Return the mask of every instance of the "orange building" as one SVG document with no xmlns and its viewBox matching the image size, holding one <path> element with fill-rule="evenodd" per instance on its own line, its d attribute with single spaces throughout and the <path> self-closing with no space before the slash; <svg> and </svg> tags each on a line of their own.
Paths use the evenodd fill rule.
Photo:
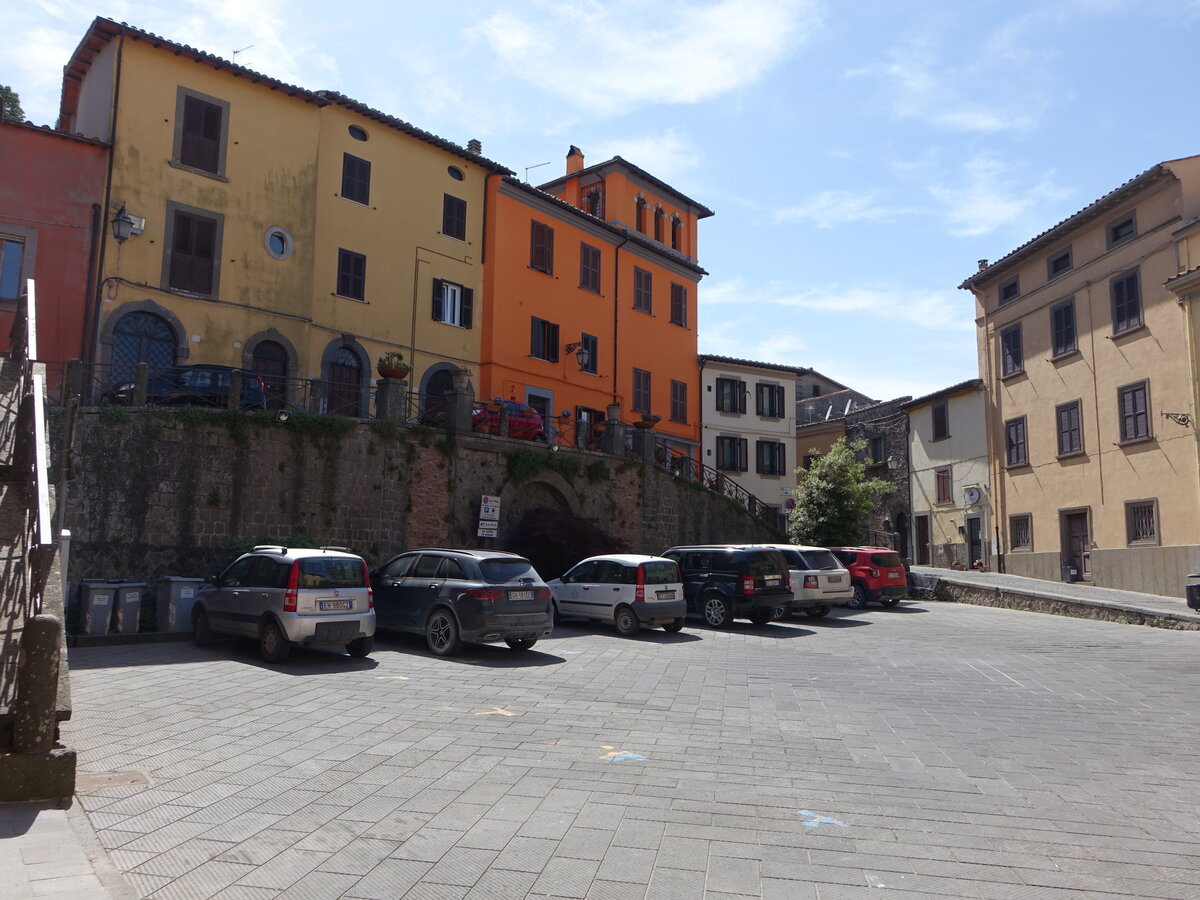
<svg viewBox="0 0 1200 900">
<path fill-rule="evenodd" d="M 607 405 L 619 403 L 623 422 L 638 422 L 644 414 L 662 417 L 654 429 L 678 450 L 695 457 L 701 431 L 697 354 L 697 285 L 706 272 L 696 262 L 697 222 L 713 212 L 618 156 L 588 168 L 578 147 L 570 147 L 565 176 L 536 188 L 511 177 L 490 176 L 484 262 L 485 296 L 479 388 L 480 397 L 519 400 L 555 418 L 558 424 L 602 421 Z"/>
</svg>

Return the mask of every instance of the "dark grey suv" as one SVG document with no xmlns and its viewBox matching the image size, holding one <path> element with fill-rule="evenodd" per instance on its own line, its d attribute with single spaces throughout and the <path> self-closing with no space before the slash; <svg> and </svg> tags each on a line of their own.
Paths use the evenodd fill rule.
<svg viewBox="0 0 1200 900">
<path fill-rule="evenodd" d="M 540 637 L 549 635 L 553 625 L 552 593 L 527 559 L 511 553 L 485 550 L 421 549 L 399 554 L 371 574 L 379 627 L 424 634 L 430 650 L 441 657 L 458 654 L 462 641 L 505 642 L 513 650 L 528 650 Z"/>
<path fill-rule="evenodd" d="M 660 554 L 679 563 L 689 615 L 702 617 L 709 626 L 727 628 L 735 618 L 746 618 L 759 625 L 790 614 L 794 600 L 787 561 L 778 550 L 761 547 L 731 545 L 676 546 Z"/>
</svg>

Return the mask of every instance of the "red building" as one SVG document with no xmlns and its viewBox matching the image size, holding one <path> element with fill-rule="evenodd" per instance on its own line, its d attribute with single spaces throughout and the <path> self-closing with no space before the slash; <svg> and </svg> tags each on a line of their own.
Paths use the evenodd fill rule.
<svg viewBox="0 0 1200 900">
<path fill-rule="evenodd" d="M 24 123 L 0 120 L 0 229 L 0 348 L 7 349 L 17 301 L 23 292 L 26 279 L 33 278 L 36 283 L 39 359 L 47 360 L 86 359 L 85 338 L 89 330 L 89 295 L 100 228 L 109 227 L 103 206 L 107 145 L 101 142 Z"/>
</svg>

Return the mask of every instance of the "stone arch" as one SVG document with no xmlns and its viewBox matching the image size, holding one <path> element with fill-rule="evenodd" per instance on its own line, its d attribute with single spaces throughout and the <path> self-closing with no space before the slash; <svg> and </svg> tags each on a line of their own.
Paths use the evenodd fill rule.
<svg viewBox="0 0 1200 900">
<path fill-rule="evenodd" d="M 322 412 L 334 412 L 356 418 L 365 418 L 368 414 L 371 380 L 371 361 L 365 350 L 352 335 L 343 335 L 327 344 L 321 359 L 322 394 L 320 407 Z M 346 367 L 343 362 L 352 359 L 357 363 L 357 386 L 339 378 L 336 382 L 331 376 L 339 375 Z M 357 398 L 357 403 L 352 403 L 352 398 Z"/>
<path fill-rule="evenodd" d="M 420 419 L 424 424 L 444 425 L 445 399 L 452 386 L 451 377 L 460 367 L 450 362 L 437 362 L 428 367 L 421 377 L 417 390 L 420 400 Z M 473 383 L 468 381 L 469 389 L 473 391 Z"/>
<path fill-rule="evenodd" d="M 262 345 L 269 342 L 277 344 L 283 349 L 285 356 L 285 371 L 283 375 L 284 381 L 281 389 L 272 390 L 268 385 L 268 401 L 271 406 L 285 406 L 294 404 L 298 375 L 298 354 L 294 345 L 286 335 L 273 327 L 257 332 L 243 343 L 241 367 L 248 371 L 256 371 L 256 350 Z M 277 402 L 271 403 L 273 397 Z"/>
<path fill-rule="evenodd" d="M 186 330 L 181 320 L 167 308 L 148 298 L 143 300 L 127 302 L 112 310 L 105 319 L 99 335 L 100 359 L 104 364 L 111 364 L 112 358 L 114 331 L 121 320 L 128 314 L 142 312 L 154 315 L 165 321 L 174 335 L 176 347 L 174 363 L 182 363 L 190 357 L 190 346 Z"/>
<path fill-rule="evenodd" d="M 558 509 L 579 516 L 580 502 L 577 491 L 557 472 L 543 471 L 518 485 L 508 482 L 501 491 L 502 529 L 505 533 L 511 531 L 525 514 L 531 510 L 541 508 Z"/>
</svg>

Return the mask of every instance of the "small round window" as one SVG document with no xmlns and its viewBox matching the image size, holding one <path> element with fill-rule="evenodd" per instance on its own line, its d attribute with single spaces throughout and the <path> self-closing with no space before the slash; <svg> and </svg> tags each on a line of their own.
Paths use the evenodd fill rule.
<svg viewBox="0 0 1200 900">
<path fill-rule="evenodd" d="M 357 125 L 350 125 L 348 128 L 349 135 L 354 139 L 358 141 L 368 141 L 368 135 L 364 128 Z"/>
<path fill-rule="evenodd" d="M 449 175 L 454 179 L 460 181 L 464 180 L 464 173 L 458 168 L 450 165 L 447 170 Z"/>
<path fill-rule="evenodd" d="M 280 227 L 271 227 L 265 232 L 264 241 L 267 251 L 275 259 L 286 259 L 291 256 L 294 248 L 294 240 L 288 231 Z"/>
</svg>

